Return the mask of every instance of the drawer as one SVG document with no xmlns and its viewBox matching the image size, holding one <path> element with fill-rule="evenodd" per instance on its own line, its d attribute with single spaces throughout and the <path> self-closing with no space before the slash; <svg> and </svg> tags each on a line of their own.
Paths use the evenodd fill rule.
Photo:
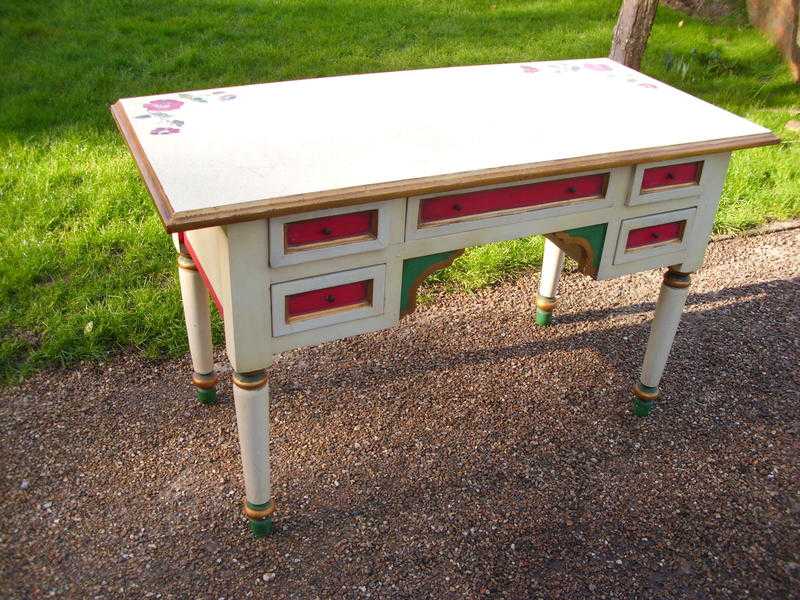
<svg viewBox="0 0 800 600">
<path fill-rule="evenodd" d="M 270 265 L 277 267 L 330 258 L 355 253 L 360 253 L 387 248 L 388 242 L 390 219 L 389 202 L 380 202 L 342 208 L 328 209 L 269 219 L 270 253 Z"/>
<path fill-rule="evenodd" d="M 626 204 L 630 206 L 700 195 L 703 184 L 704 159 L 692 158 L 660 162 L 637 166 L 635 171 L 630 194 Z"/>
<path fill-rule="evenodd" d="M 661 255 L 667 255 L 685 251 L 691 234 L 697 209 L 693 208 L 623 220 L 620 227 L 620 232 L 615 253 L 614 264 L 620 264 Z"/>
<path fill-rule="evenodd" d="M 427 198 L 420 201 L 418 222 L 422 226 L 439 224 L 450 220 L 469 218 L 473 216 L 530 208 L 558 203 L 600 198 L 604 195 L 607 182 L 607 174 L 601 174 L 486 190 Z"/>
<path fill-rule="evenodd" d="M 611 182 L 616 181 L 616 195 L 621 196 L 624 192 L 621 183 L 625 178 L 612 179 L 611 172 L 606 171 L 565 177 L 555 177 L 500 186 L 489 186 L 409 198 L 406 228 L 406 240 L 439 236 L 487 227 L 513 224 L 523 221 L 553 217 L 610 206 L 613 201 L 609 199 Z"/>
<path fill-rule="evenodd" d="M 375 316 L 384 312 L 386 265 L 379 265 L 275 284 L 271 286 L 272 318 L 272 330 L 275 337 Z"/>
</svg>

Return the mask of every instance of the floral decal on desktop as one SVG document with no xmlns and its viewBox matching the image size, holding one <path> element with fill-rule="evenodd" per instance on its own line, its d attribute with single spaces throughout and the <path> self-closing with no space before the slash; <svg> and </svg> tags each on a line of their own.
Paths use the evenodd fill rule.
<svg viewBox="0 0 800 600">
<path fill-rule="evenodd" d="M 593 62 L 586 62 L 581 65 L 577 64 L 563 64 L 561 63 L 541 64 L 537 67 L 526 65 L 519 65 L 523 72 L 527 74 L 546 73 L 556 75 L 590 71 L 598 73 L 606 73 L 609 78 L 616 78 L 619 71 L 607 63 Z M 657 85 L 626 73 L 623 77 L 622 81 L 632 84 L 636 84 L 639 87 L 650 89 L 656 89 Z"/>
<path fill-rule="evenodd" d="M 179 110 L 188 102 L 194 102 L 200 104 L 207 104 L 214 100 L 225 102 L 235 99 L 237 96 L 221 89 L 213 92 L 197 93 L 181 93 L 177 96 L 183 100 L 172 98 L 162 98 L 151 100 L 142 105 L 146 112 L 135 117 L 137 119 L 158 119 L 157 126 L 150 130 L 150 135 L 169 135 L 179 133 L 186 122 L 172 114 Z"/>
</svg>

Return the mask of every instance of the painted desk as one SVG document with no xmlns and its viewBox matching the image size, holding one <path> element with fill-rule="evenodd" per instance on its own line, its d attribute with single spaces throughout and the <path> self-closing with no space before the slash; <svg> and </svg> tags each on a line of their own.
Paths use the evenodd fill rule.
<svg viewBox="0 0 800 600">
<path fill-rule="evenodd" d="M 244 511 L 256 536 L 271 531 L 274 508 L 270 488 L 267 368 L 275 353 L 390 327 L 415 307 L 416 288 L 426 275 L 450 263 L 465 247 L 538 234 L 547 236 L 536 314 L 538 324 L 550 324 L 564 252 L 576 259 L 583 273 L 601 279 L 667 266 L 639 379 L 633 389 L 635 413 L 646 416 L 653 405 L 688 291 L 690 275 L 702 262 L 732 150 L 777 143 L 772 132 L 607 59 L 448 68 L 295 81 L 122 99 L 111 108 L 167 230 L 175 234 L 181 288 L 196 385 L 200 401 L 214 402 L 216 385 L 209 320 L 209 293 L 223 318 L 227 351 L 233 370 L 234 395 L 246 491 Z"/>
</svg>

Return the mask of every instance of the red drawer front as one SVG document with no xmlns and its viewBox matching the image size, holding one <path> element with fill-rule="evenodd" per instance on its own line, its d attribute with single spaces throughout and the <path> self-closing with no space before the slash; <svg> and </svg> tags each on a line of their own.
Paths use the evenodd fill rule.
<svg viewBox="0 0 800 600">
<path fill-rule="evenodd" d="M 300 316 L 321 311 L 368 303 L 371 299 L 371 280 L 357 282 L 294 294 L 286 297 L 286 314 L 287 318 Z"/>
<path fill-rule="evenodd" d="M 608 174 L 599 174 L 511 187 L 472 192 L 426 199 L 421 202 L 420 215 L 420 223 L 440 221 L 479 214 L 540 205 L 576 199 L 584 199 L 603 196 L 605 190 Z"/>
<path fill-rule="evenodd" d="M 650 190 L 677 185 L 694 184 L 699 183 L 702 162 L 693 162 L 660 167 L 649 168 L 644 170 L 641 187 L 641 191 Z"/>
<path fill-rule="evenodd" d="M 372 234 L 376 231 L 378 214 L 377 210 L 366 211 L 305 220 L 290 223 L 285 226 L 285 236 L 286 244 L 289 248 L 314 244 L 328 241 L 332 241 Z"/>
<path fill-rule="evenodd" d="M 632 249 L 661 243 L 670 241 L 681 240 L 686 223 L 685 220 L 634 229 L 629 232 L 626 244 L 626 249 Z"/>
</svg>

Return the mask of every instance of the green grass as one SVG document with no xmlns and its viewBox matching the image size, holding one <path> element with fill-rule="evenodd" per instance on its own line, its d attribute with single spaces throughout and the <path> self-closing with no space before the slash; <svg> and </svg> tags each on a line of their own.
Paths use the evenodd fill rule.
<svg viewBox="0 0 800 600">
<path fill-rule="evenodd" d="M 102 357 L 112 350 L 134 347 L 151 356 L 181 354 L 186 348 L 175 273 L 174 253 L 106 108 L 119 97 L 303 77 L 439 66 L 607 55 L 619 1 L 592 0 L 463 2 L 431 0 L 269 1 L 265 0 L 37 1 L 7 0 L 0 5 L 0 333 L 0 380 L 15 379 L 44 366 Z M 798 106 L 797 91 L 776 51 L 755 31 L 733 19 L 721 24 L 707 24 L 661 8 L 642 70 L 778 131 Z M 773 219 L 800 215 L 800 153 L 796 138 L 787 134 L 783 145 L 741 153 L 734 158 L 716 228 L 721 231 L 736 231 Z M 509 273 L 538 264 L 542 243 L 534 238 L 470 250 L 436 280 L 470 289 L 489 284 Z M 215 322 L 215 339 L 221 341 L 221 327 Z"/>
</svg>

